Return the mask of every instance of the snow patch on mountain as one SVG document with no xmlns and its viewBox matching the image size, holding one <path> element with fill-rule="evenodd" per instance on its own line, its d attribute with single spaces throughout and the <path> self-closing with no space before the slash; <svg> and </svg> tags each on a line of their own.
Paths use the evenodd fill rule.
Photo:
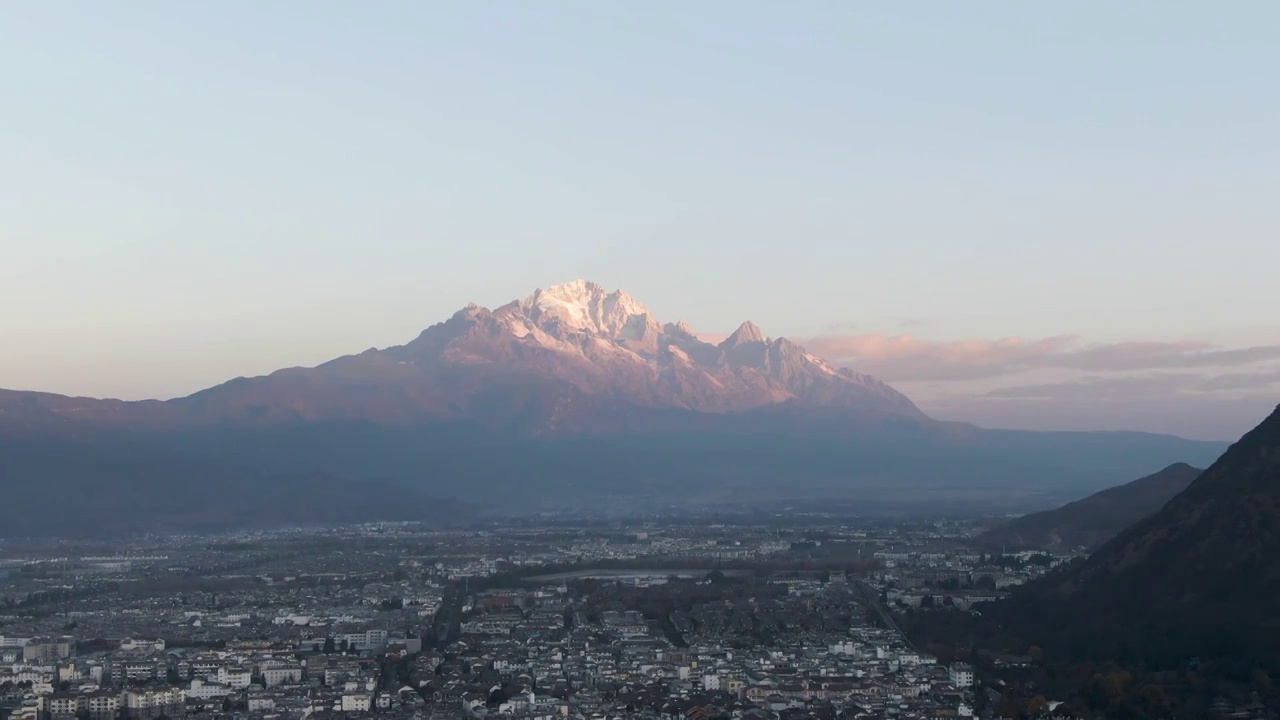
<svg viewBox="0 0 1280 720">
<path fill-rule="evenodd" d="M 824 361 L 811 353 L 806 351 L 804 354 L 805 359 L 815 366 L 824 373 L 830 375 L 838 375 L 837 371 Z"/>
<path fill-rule="evenodd" d="M 430 328 L 403 350 L 423 364 L 435 359 L 462 364 L 492 363 L 509 375 L 549 376 L 585 392 L 640 406 L 685 408 L 706 412 L 733 412 L 783 402 L 920 418 L 924 415 L 904 396 L 871 377 L 837 369 L 785 338 L 769 339 L 754 323 L 745 322 L 719 344 L 706 343 L 687 322 L 661 325 L 643 304 L 621 290 L 610 291 L 595 283 L 579 280 L 542 289 L 491 312 L 471 305 L 447 322 Z"/>
<path fill-rule="evenodd" d="M 537 322 L 557 321 L 563 329 L 591 332 L 609 337 L 623 337 L 634 340 L 643 337 L 646 329 L 658 330 L 657 322 L 647 308 L 623 291 L 608 292 L 601 285 L 583 280 L 577 280 L 540 289 L 519 304 Z"/>
</svg>

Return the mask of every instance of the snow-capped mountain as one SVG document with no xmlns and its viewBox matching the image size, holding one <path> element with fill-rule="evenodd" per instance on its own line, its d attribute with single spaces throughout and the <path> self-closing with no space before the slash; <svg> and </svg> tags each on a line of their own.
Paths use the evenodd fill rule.
<svg viewBox="0 0 1280 720">
<path fill-rule="evenodd" d="M 754 324 L 746 322 L 720 344 L 706 343 L 684 322 L 662 324 L 644 305 L 621 290 L 611 292 L 597 284 L 580 280 L 544 289 L 491 311 L 472 304 L 443 323 L 428 328 L 412 343 L 386 351 L 399 359 L 421 364 L 501 366 L 554 378 L 584 393 L 649 408 L 676 408 L 709 413 L 736 412 L 778 403 L 832 406 L 893 417 L 923 418 L 919 410 L 903 395 L 870 376 L 837 369 L 785 338 L 769 339 Z"/>
<path fill-rule="evenodd" d="M 125 403 L 30 393 L 0 393 L 0 422 L 177 425 L 241 422 L 257 424 L 336 419 L 400 423 L 422 420 L 463 420 L 540 435 L 652 427 L 636 418 L 664 410 L 720 415 L 768 407 L 819 408 L 862 421 L 927 420 L 908 398 L 872 377 L 833 367 L 785 338 L 769 339 L 749 321 L 718 345 L 706 342 L 684 322 L 662 324 L 644 305 L 623 291 L 609 291 L 594 283 L 579 280 L 544 289 L 492 310 L 472 304 L 405 345 L 343 357 L 313 368 L 290 368 L 257 378 L 240 378 L 186 397 L 164 402 Z"/>
<path fill-rule="evenodd" d="M 939 484 L 992 499 L 1001 487 L 1050 493 L 1066 488 L 1094 490 L 1177 460 L 1206 463 L 1222 451 L 1219 445 L 1144 434 L 1064 434 L 993 431 L 927 419 L 906 397 L 873 378 L 833 367 L 785 338 L 771 339 L 749 321 L 720 343 L 705 342 L 686 322 L 664 323 L 628 294 L 579 281 L 542 290 L 493 310 L 470 305 L 403 345 L 341 357 L 316 367 L 283 369 L 262 377 L 241 378 L 174 400 L 129 402 L 0 390 L 0 482 L 10 511 L 0 533 L 207 527 L 250 523 L 378 520 L 449 515 L 469 503 L 514 509 L 599 502 L 612 509 L 622 496 L 660 508 L 671 502 L 763 501 L 847 497 L 891 501 L 938 497 Z"/>
</svg>

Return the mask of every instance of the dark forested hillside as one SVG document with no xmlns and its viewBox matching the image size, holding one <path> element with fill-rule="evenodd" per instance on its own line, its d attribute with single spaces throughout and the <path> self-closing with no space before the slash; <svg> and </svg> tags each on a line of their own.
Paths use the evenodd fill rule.
<svg viewBox="0 0 1280 720">
<path fill-rule="evenodd" d="M 1023 588 L 1008 602 L 995 605 L 986 614 L 1024 642 L 1042 647 L 1046 655 L 1065 661 L 1117 665 L 1149 672 L 1163 670 L 1233 681 L 1244 687 L 1270 688 L 1269 677 L 1280 677 L 1280 503 L 1280 413 L 1279 409 L 1243 438 L 1160 511 L 1128 528 L 1089 557 Z"/>
<path fill-rule="evenodd" d="M 1163 505 L 1189 485 L 1203 471 L 1183 463 L 1176 463 L 1156 473 L 1117 487 L 1111 488 L 1055 509 L 1026 515 L 979 535 L 978 542 L 986 547 L 1019 548 L 1096 548 L 1129 526 L 1159 510 Z"/>
<path fill-rule="evenodd" d="M 1026 713 L 1029 705 L 1048 696 L 1065 701 L 1065 715 L 1142 720 L 1175 717 L 1222 717 L 1221 707 L 1236 708 L 1241 717 L 1274 717 L 1280 703 L 1280 617 L 1280 511 L 1280 407 L 1158 511 L 1126 529 L 1087 558 L 1076 561 L 1022 587 L 1006 600 L 980 605 L 980 612 L 905 612 L 899 623 L 918 645 L 944 657 L 956 657 L 976 663 L 990 679 L 1004 680 L 999 711 L 1009 717 Z M 1024 658 L 1026 665 L 1001 665 L 997 658 Z"/>
</svg>

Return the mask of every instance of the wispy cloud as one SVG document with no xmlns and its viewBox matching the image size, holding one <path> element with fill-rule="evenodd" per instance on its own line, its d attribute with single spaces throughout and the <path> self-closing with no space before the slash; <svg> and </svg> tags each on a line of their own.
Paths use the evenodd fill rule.
<svg viewBox="0 0 1280 720">
<path fill-rule="evenodd" d="M 1034 366 L 1045 358 L 1065 352 L 1077 342 L 1073 336 L 1060 336 L 1031 341 L 1015 338 L 992 340 L 981 339 L 949 342 L 940 342 L 921 339 L 911 335 L 889 335 L 879 333 L 864 335 L 824 335 L 801 341 L 809 350 L 837 364 L 848 365 L 888 380 L 956 380 L 994 377 Z"/>
<path fill-rule="evenodd" d="M 987 397 L 1036 398 L 1040 400 L 1074 400 L 1081 397 L 1106 397 L 1108 401 L 1137 400 L 1148 397 L 1174 397 L 1180 393 L 1211 393 L 1224 396 L 1233 391 L 1262 391 L 1273 386 L 1280 386 L 1280 369 L 1257 373 L 1230 373 L 1204 376 L 1196 373 L 1160 373 L 1144 375 L 1120 375 L 1116 377 L 1086 377 L 1059 383 L 1017 384 L 1013 386 L 997 388 L 982 394 Z"/>
<path fill-rule="evenodd" d="M 832 334 L 802 340 L 808 349 L 834 363 L 877 376 L 900 387 L 934 417 L 974 422 L 991 426 L 1045 429 L 1136 429 L 1218 439 L 1237 438 L 1280 402 L 1280 344 L 1228 347 L 1192 340 L 1091 343 L 1075 335 L 1057 335 L 1035 339 L 1017 338 L 934 341 L 907 334 Z"/>
<path fill-rule="evenodd" d="M 1203 391 L 1222 391 L 1245 390 L 1250 391 L 1271 386 L 1280 386 L 1280 369 L 1259 372 L 1246 372 L 1221 375 L 1200 379 L 1197 385 L 1197 389 Z"/>
<path fill-rule="evenodd" d="M 1280 402 L 1280 392 L 1253 392 L 1238 394 L 1164 392 L 1144 381 L 1126 389 L 1114 383 L 1089 385 L 1050 392 L 1043 388 L 1033 393 L 1038 397 L 997 397 L 957 394 L 921 399 L 921 408 L 938 419 L 966 421 L 984 426 L 1039 430 L 1138 430 L 1217 440 L 1234 440 L 1267 416 Z"/>
<path fill-rule="evenodd" d="M 1106 397 L 1112 401 L 1121 399 L 1130 400 L 1141 397 L 1161 396 L 1168 397 L 1184 389 L 1195 386 L 1205 379 L 1193 374 L 1177 374 L 1164 373 L 1144 376 L 1090 377 L 1064 382 L 1027 384 L 997 388 L 983 393 L 984 398 L 997 398 L 1049 400 L 1058 401 L 1079 399 L 1083 397 Z"/>
<path fill-rule="evenodd" d="M 1126 342 L 1089 348 L 1065 354 L 1060 358 L 1062 367 L 1091 371 L 1116 371 L 1179 368 L 1196 368 L 1241 366 L 1280 358 L 1280 345 L 1261 346 L 1233 349 L 1221 349 L 1207 343 Z"/>
<path fill-rule="evenodd" d="M 813 352 L 838 364 L 847 365 L 890 381 L 949 381 L 994 378 L 1040 369 L 1062 369 L 1089 372 L 1127 372 L 1147 370 L 1233 367 L 1280 359 L 1280 344 L 1240 348 L 1222 348 L 1206 342 L 1190 341 L 1132 341 L 1090 345 L 1075 335 L 1061 335 L 1031 340 L 1015 337 L 999 339 L 977 339 L 947 342 L 924 340 L 911 335 L 868 334 L 864 335 L 824 335 L 803 340 L 803 344 Z"/>
</svg>

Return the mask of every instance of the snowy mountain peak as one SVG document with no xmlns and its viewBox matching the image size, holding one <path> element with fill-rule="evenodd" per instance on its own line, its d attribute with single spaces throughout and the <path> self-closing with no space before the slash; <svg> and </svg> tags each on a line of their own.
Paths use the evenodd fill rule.
<svg viewBox="0 0 1280 720">
<path fill-rule="evenodd" d="M 597 283 L 579 279 L 536 291 L 520 303 L 521 308 L 537 323 L 556 322 L 565 330 L 588 331 L 608 337 L 623 337 L 634 339 L 658 328 L 657 322 L 645 306 L 620 289 L 610 292 Z"/>
<path fill-rule="evenodd" d="M 577 279 L 568 282 L 553 285 L 545 289 L 536 290 L 531 298 L 544 298 L 548 300 L 553 299 L 567 303 L 586 306 L 593 298 L 601 297 L 609 293 L 599 284 L 582 279 Z"/>
<path fill-rule="evenodd" d="M 745 322 L 719 345 L 704 340 L 685 322 L 660 325 L 645 306 L 627 294 L 582 279 L 546 288 L 490 311 L 473 305 L 458 312 L 450 321 L 429 327 L 413 343 L 387 351 L 400 369 L 406 363 L 435 372 L 444 367 L 451 376 L 483 378 L 486 372 L 569 388 L 575 393 L 641 408 L 678 408 L 709 413 L 736 412 L 778 403 L 836 408 L 879 415 L 920 418 L 924 416 L 906 397 L 873 379 L 836 369 L 784 337 L 770 341 L 754 323 Z"/>
</svg>

